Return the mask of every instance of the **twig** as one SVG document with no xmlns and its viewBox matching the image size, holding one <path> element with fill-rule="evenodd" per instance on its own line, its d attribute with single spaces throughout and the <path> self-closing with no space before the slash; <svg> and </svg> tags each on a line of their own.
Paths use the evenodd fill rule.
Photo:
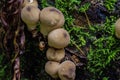
<svg viewBox="0 0 120 80">
<path fill-rule="evenodd" d="M 89 27 L 91 27 L 90 21 L 87 15 L 86 11 L 83 13 L 85 13 L 85 17 L 86 17 Z"/>
<path fill-rule="evenodd" d="M 86 55 L 85 54 L 79 46 L 71 39 L 72 44 L 74 44 L 76 48 L 80 51 L 82 55 Z"/>
<path fill-rule="evenodd" d="M 14 73 L 13 80 L 20 80 L 20 61 L 19 57 L 16 57 L 15 61 L 14 62 Z"/>
</svg>

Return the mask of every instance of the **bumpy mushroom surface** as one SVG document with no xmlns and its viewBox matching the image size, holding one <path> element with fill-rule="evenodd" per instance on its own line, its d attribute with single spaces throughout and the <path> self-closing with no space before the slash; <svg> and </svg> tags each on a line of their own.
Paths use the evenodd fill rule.
<svg viewBox="0 0 120 80">
<path fill-rule="evenodd" d="M 116 37 L 120 39 L 120 18 L 116 21 L 115 26 L 115 33 Z"/>
<path fill-rule="evenodd" d="M 37 0 L 24 0 L 22 5 L 22 9 L 23 8 L 28 5 L 31 5 L 35 7 L 38 7 L 38 4 Z"/>
<path fill-rule="evenodd" d="M 40 12 L 39 8 L 29 5 L 28 5 L 24 7 L 21 12 L 21 17 L 24 22 L 24 24 L 25 22 L 27 26 L 29 31 L 31 31 L 37 28 L 36 27 L 36 26 L 39 21 L 39 18 Z"/>
<path fill-rule="evenodd" d="M 57 9 L 53 7 L 47 7 L 43 9 L 42 10 L 40 16 L 40 24 L 41 22 L 40 27 L 40 31 L 43 35 L 47 35 L 51 30 L 62 27 L 64 25 L 65 19 L 64 21 L 64 17 L 62 13 L 62 12 Z"/>
<path fill-rule="evenodd" d="M 45 65 L 45 71 L 53 78 L 58 78 L 58 71 L 60 63 L 52 61 L 48 61 Z"/>
<path fill-rule="evenodd" d="M 65 29 L 61 28 L 57 29 L 56 29 L 52 31 L 48 34 L 48 45 L 55 48 L 59 48 L 58 49 L 66 47 L 70 42 L 70 38 L 69 34 Z"/>
<path fill-rule="evenodd" d="M 46 53 L 47 58 L 48 60 L 60 62 L 64 57 L 65 55 L 65 50 L 64 49 L 60 49 L 48 48 L 47 52 Z"/>
<path fill-rule="evenodd" d="M 58 74 L 61 80 L 74 80 L 75 78 L 75 72 L 76 68 L 75 64 L 71 61 L 68 60 L 63 62 L 60 64 L 60 67 L 58 71 Z"/>
</svg>

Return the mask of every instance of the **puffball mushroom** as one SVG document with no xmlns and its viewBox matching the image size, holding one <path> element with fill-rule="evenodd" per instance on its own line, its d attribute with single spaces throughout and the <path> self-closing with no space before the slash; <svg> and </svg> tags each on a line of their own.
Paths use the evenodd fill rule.
<svg viewBox="0 0 120 80">
<path fill-rule="evenodd" d="M 29 5 L 28 5 L 24 7 L 21 12 L 21 19 L 22 19 L 24 23 L 26 23 L 27 26 L 29 31 L 35 30 L 36 28 L 37 23 L 39 22 L 39 18 L 40 12 L 39 8 Z"/>
<path fill-rule="evenodd" d="M 39 50 L 43 51 L 45 47 L 45 42 L 44 41 L 40 41 L 39 44 Z"/>
<path fill-rule="evenodd" d="M 63 14 L 62 13 L 62 12 L 57 9 L 53 7 L 47 7 L 43 9 L 42 10 L 40 16 L 40 24 L 41 22 L 40 27 L 40 32 L 44 35 L 46 36 L 48 33 L 54 29 L 59 28 L 63 26 L 65 21 L 64 18 Z"/>
<path fill-rule="evenodd" d="M 31 5 L 35 7 L 38 7 L 38 3 L 37 0 L 24 0 L 22 5 L 23 9 L 26 5 Z"/>
<path fill-rule="evenodd" d="M 75 78 L 75 73 L 76 67 L 74 63 L 71 61 L 67 60 L 63 62 L 60 64 L 60 66 L 58 70 L 58 74 L 61 80 L 74 80 Z"/>
<path fill-rule="evenodd" d="M 47 52 L 46 53 L 47 58 L 48 60 L 60 62 L 64 57 L 65 55 L 65 50 L 64 49 L 60 49 L 48 48 Z"/>
<path fill-rule="evenodd" d="M 120 39 L 120 18 L 116 21 L 115 26 L 115 33 L 116 37 Z"/>
<path fill-rule="evenodd" d="M 48 61 L 45 65 L 45 69 L 46 73 L 47 73 L 53 78 L 58 78 L 58 71 L 60 63 L 52 61 Z"/>
<path fill-rule="evenodd" d="M 57 29 L 56 29 L 52 31 L 48 34 L 48 45 L 51 47 L 57 48 L 58 49 L 66 47 L 70 42 L 70 38 L 69 34 L 65 29 L 61 28 Z"/>
</svg>

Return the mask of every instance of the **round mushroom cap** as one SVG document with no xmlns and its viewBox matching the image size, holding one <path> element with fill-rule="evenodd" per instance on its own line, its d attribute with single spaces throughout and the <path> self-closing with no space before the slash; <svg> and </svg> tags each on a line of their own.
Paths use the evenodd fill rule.
<svg viewBox="0 0 120 80">
<path fill-rule="evenodd" d="M 116 21 L 115 26 L 115 33 L 116 37 L 120 39 L 120 18 Z"/>
<path fill-rule="evenodd" d="M 39 21 L 39 18 L 40 12 L 39 8 L 29 5 L 28 5 L 24 7 L 21 12 L 21 19 L 22 19 L 25 24 L 26 22 L 26 24 L 28 28 L 28 30 L 31 30 L 29 31 L 36 29 L 36 26 Z"/>
<path fill-rule="evenodd" d="M 40 41 L 39 44 L 39 50 L 43 51 L 45 47 L 45 45 L 46 45 L 44 41 Z"/>
<path fill-rule="evenodd" d="M 64 49 L 60 49 L 48 48 L 47 52 L 46 53 L 47 58 L 48 60 L 60 62 L 64 57 L 65 55 L 65 50 Z"/>
<path fill-rule="evenodd" d="M 65 29 L 61 28 L 57 29 L 56 29 L 52 31 L 48 34 L 48 45 L 50 46 L 58 49 L 66 47 L 70 42 L 70 38 L 69 34 Z"/>
<path fill-rule="evenodd" d="M 58 74 L 61 80 L 74 80 L 75 78 L 75 72 L 76 68 L 75 64 L 71 61 L 68 60 L 63 62 L 60 64 L 60 67 L 58 71 Z"/>
<path fill-rule="evenodd" d="M 41 22 L 40 27 L 40 31 L 43 35 L 47 35 L 48 33 L 54 29 L 59 28 L 63 26 L 65 21 L 64 18 L 64 17 L 61 11 L 53 7 L 47 7 L 43 9 L 42 10 L 40 16 L 40 24 Z"/>
<path fill-rule="evenodd" d="M 45 69 L 46 73 L 47 73 L 53 78 L 58 78 L 58 71 L 60 63 L 52 61 L 48 61 L 45 65 Z"/>
<path fill-rule="evenodd" d="M 35 7 L 38 7 L 38 3 L 37 0 L 24 0 L 22 6 L 23 9 L 26 5 L 31 5 Z"/>
</svg>

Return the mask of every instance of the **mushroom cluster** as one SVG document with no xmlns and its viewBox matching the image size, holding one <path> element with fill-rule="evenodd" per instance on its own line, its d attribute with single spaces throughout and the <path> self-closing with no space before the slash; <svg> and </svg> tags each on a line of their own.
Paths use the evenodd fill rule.
<svg viewBox="0 0 120 80">
<path fill-rule="evenodd" d="M 57 9 L 53 7 L 47 7 L 42 10 L 41 9 L 40 20 L 40 32 L 44 35 L 42 36 L 47 37 L 48 41 L 48 45 L 49 47 L 47 51 L 46 52 L 46 56 L 49 61 L 45 64 L 45 71 L 53 78 L 60 78 L 62 80 L 74 80 L 75 78 L 75 72 L 76 68 L 75 64 L 71 61 L 67 60 L 63 62 L 60 61 L 65 57 L 65 52 L 64 48 L 70 43 L 70 36 L 68 32 L 63 28 L 61 27 L 63 26 L 65 21 L 62 12 Z"/>
<path fill-rule="evenodd" d="M 61 63 L 53 61 L 48 61 L 45 65 L 45 71 L 53 78 L 58 78 L 58 77 L 62 80 L 74 80 L 75 78 L 75 72 L 76 68 L 75 64 L 71 61 L 69 60 L 67 60 Z"/>
<path fill-rule="evenodd" d="M 36 27 L 39 22 L 40 26 L 40 30 L 39 30 L 41 34 L 42 34 L 44 38 L 47 38 L 49 48 L 48 49 L 46 52 L 46 56 L 49 61 L 45 64 L 45 71 L 53 78 L 60 78 L 62 80 L 74 80 L 75 78 L 75 72 L 76 68 L 75 64 L 71 61 L 67 60 L 68 61 L 61 62 L 61 61 L 65 56 L 65 52 L 64 48 L 70 43 L 70 36 L 68 32 L 63 28 L 62 28 L 65 22 L 63 13 L 61 11 L 54 7 L 49 7 L 43 8 L 41 11 L 38 7 L 38 5 L 37 0 L 24 0 L 22 7 L 21 16 L 22 21 L 26 24 L 28 31 L 30 31 L 31 32 L 33 37 L 36 35 L 37 31 L 36 32 Z M 42 50 L 43 50 L 45 46 L 44 42 L 40 42 L 39 45 L 39 49 Z"/>
</svg>

